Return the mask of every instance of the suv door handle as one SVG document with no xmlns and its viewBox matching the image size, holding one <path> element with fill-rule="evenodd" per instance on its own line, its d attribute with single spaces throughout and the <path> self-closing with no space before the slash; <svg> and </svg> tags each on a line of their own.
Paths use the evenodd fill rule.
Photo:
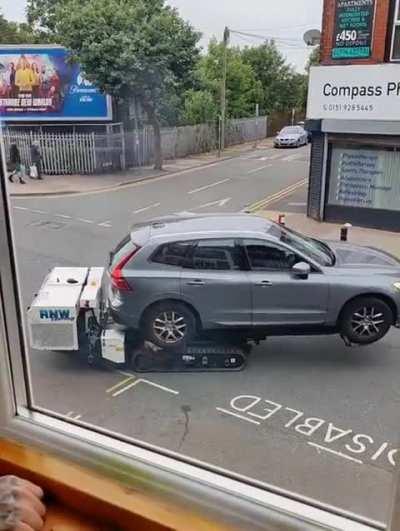
<svg viewBox="0 0 400 531">
<path fill-rule="evenodd" d="M 264 280 L 257 283 L 257 285 L 261 287 L 269 287 L 273 285 L 272 281 L 268 280 Z"/>
<path fill-rule="evenodd" d="M 188 282 L 187 281 L 187 285 L 196 286 L 204 286 L 205 284 L 205 282 L 203 280 L 199 279 L 195 279 Z"/>
</svg>

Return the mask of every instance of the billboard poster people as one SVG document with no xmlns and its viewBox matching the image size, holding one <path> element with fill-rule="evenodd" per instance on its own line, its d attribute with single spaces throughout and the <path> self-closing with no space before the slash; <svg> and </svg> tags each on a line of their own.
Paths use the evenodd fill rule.
<svg viewBox="0 0 400 531">
<path fill-rule="evenodd" d="M 93 85 L 85 79 L 78 65 L 70 62 L 66 49 L 59 47 L 43 47 L 33 48 L 13 46 L 0 47 L 0 118 L 9 121 L 22 121 L 74 120 L 104 120 L 111 119 L 111 108 L 109 98 L 103 94 Z"/>
</svg>

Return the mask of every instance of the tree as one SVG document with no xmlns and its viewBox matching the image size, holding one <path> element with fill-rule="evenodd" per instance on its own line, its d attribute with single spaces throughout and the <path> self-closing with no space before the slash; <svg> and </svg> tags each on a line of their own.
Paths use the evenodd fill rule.
<svg viewBox="0 0 400 531">
<path fill-rule="evenodd" d="M 32 29 L 28 24 L 14 22 L 6 20 L 0 12 L 0 44 L 34 44 L 40 42 L 40 37 Z"/>
<path fill-rule="evenodd" d="M 155 133 L 155 167 L 161 170 L 162 164 L 160 120 L 160 109 L 164 101 L 172 95 L 186 91 L 191 84 L 190 80 L 199 54 L 197 44 L 200 37 L 189 24 L 180 18 L 177 11 L 165 5 L 163 0 L 69 0 L 61 3 L 55 11 L 54 30 L 60 43 L 66 46 L 71 52 L 71 58 L 79 61 L 87 78 L 94 83 L 103 91 L 125 101 L 135 98 L 146 113 Z"/>
<path fill-rule="evenodd" d="M 234 47 L 227 50 L 227 79 L 226 83 L 227 117 L 232 118 L 239 118 L 254 115 L 255 110 L 255 106 L 261 96 L 261 87 L 255 77 L 251 66 L 244 62 L 239 48 Z M 221 87 L 223 63 L 223 45 L 212 39 L 209 45 L 207 54 L 201 58 L 197 71 L 197 77 L 199 90 L 212 95 L 213 107 L 219 107 L 221 92 Z M 196 96 L 190 94 L 191 99 L 196 98 L 198 103 L 201 99 L 204 103 L 207 97 L 211 103 L 210 97 L 204 94 Z"/>
<path fill-rule="evenodd" d="M 244 62 L 252 67 L 256 79 L 262 86 L 263 93 L 260 102 L 261 111 L 267 115 L 275 111 L 282 111 L 291 110 L 299 99 L 301 90 L 298 75 L 291 66 L 287 64 L 285 59 L 280 52 L 273 41 L 269 41 L 255 47 L 246 47 L 242 52 Z"/>
<path fill-rule="evenodd" d="M 311 52 L 306 65 L 306 69 L 307 73 L 309 73 L 311 66 L 317 66 L 320 64 L 321 54 L 320 46 L 316 46 Z"/>
<path fill-rule="evenodd" d="M 214 122 L 216 121 L 218 114 L 218 107 L 211 92 L 207 90 L 195 90 L 191 89 L 185 94 L 183 119 L 186 124 L 192 125 L 201 123 Z"/>
</svg>

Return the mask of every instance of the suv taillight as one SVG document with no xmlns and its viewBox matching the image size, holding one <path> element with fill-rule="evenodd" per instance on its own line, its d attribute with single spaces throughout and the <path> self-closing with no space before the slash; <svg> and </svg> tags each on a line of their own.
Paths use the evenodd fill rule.
<svg viewBox="0 0 400 531">
<path fill-rule="evenodd" d="M 125 278 L 123 274 L 123 268 L 133 257 L 140 249 L 140 246 L 135 246 L 135 248 L 125 256 L 119 260 L 119 262 L 113 267 L 110 275 L 111 279 L 111 283 L 114 288 L 120 291 L 132 291 L 132 289 L 128 282 Z"/>
</svg>

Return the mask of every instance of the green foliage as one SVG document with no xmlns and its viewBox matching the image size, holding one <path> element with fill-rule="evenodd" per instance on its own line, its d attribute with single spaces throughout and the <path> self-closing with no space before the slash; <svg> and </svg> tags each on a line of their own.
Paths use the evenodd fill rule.
<svg viewBox="0 0 400 531">
<path fill-rule="evenodd" d="M 261 86 L 257 81 L 250 65 L 246 64 L 243 60 L 240 48 L 228 48 L 227 53 L 227 78 L 226 85 L 227 117 L 234 118 L 239 118 L 254 115 L 255 110 L 255 106 L 259 99 L 261 92 Z M 224 49 L 222 44 L 218 44 L 216 40 L 212 40 L 209 45 L 207 55 L 201 58 L 198 66 L 197 77 L 201 93 L 197 97 L 197 103 L 201 100 L 204 102 L 206 97 L 210 100 L 211 94 L 214 108 L 219 105 L 221 94 L 221 88 L 223 69 L 223 61 Z M 191 93 L 190 96 L 192 100 L 196 97 Z"/>
<path fill-rule="evenodd" d="M 297 106 L 301 92 L 301 75 L 296 73 L 292 67 L 286 63 L 285 59 L 279 51 L 273 41 L 254 47 L 246 47 L 242 53 L 244 62 L 252 67 L 255 77 L 262 87 L 262 96 L 260 100 L 260 108 L 262 113 L 269 114 L 275 111 L 285 111 Z"/>
<path fill-rule="evenodd" d="M 185 92 L 192 84 L 192 75 L 198 56 L 197 43 L 200 37 L 189 24 L 180 18 L 177 11 L 164 4 L 164 0 L 83 0 L 63 0 L 55 11 L 55 21 L 54 30 L 60 42 L 70 50 L 72 58 L 79 61 L 88 79 L 93 82 L 103 91 L 125 101 L 135 98 L 140 102 L 155 130 L 157 143 L 160 142 L 159 131 L 162 105 L 168 99 L 172 100 Z"/>
<path fill-rule="evenodd" d="M 27 24 L 14 22 L 6 20 L 0 12 L 0 44 L 25 44 L 23 43 L 34 44 L 40 42 L 40 36 L 33 31 L 31 27 Z"/>
<path fill-rule="evenodd" d="M 183 119 L 184 123 L 190 125 L 212 122 L 216 120 L 218 115 L 218 107 L 211 92 L 207 90 L 193 90 L 191 89 L 185 94 Z"/>
<path fill-rule="evenodd" d="M 320 55 L 321 49 L 320 51 L 320 46 L 316 46 L 312 51 L 307 62 L 306 69 L 308 73 L 311 67 L 311 66 L 315 66 L 319 65 L 321 56 Z"/>
</svg>

